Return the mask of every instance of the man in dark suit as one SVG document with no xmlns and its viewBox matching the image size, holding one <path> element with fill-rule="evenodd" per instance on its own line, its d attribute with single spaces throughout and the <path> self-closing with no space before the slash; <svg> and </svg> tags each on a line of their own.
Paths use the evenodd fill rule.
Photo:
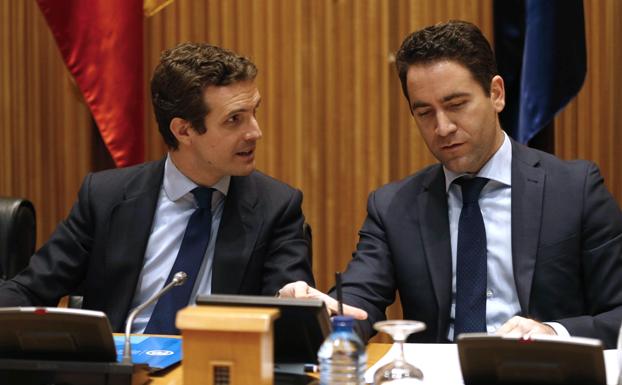
<svg viewBox="0 0 622 385">
<path fill-rule="evenodd" d="M 121 331 L 129 311 L 154 294 L 170 281 L 172 274 L 190 258 L 196 262 L 188 273 L 186 298 L 175 308 L 161 309 L 168 326 L 147 326 L 159 319 L 158 306 L 184 287 L 175 288 L 137 318 L 134 332 L 174 332 L 174 310 L 193 302 L 196 295 L 213 293 L 274 295 L 280 287 L 294 279 L 313 284 L 308 244 L 303 234 L 302 193 L 255 170 L 255 147 L 262 134 L 255 116 L 260 100 L 255 81 L 257 70 L 251 61 L 232 52 L 205 44 L 185 43 L 163 53 L 151 81 L 153 105 L 160 132 L 169 149 L 168 155 L 162 160 L 123 169 L 109 170 L 88 175 L 84 181 L 75 204 L 66 220 L 60 223 L 50 240 L 33 256 L 28 267 L 15 278 L 0 285 L 0 306 L 35 305 L 55 306 L 61 297 L 79 290 L 84 297 L 83 308 L 105 311 L 115 331 Z M 185 243 L 190 233 L 197 235 L 199 243 Z M 190 222 L 207 218 L 207 222 L 198 222 L 192 232 Z M 197 250 L 189 257 L 182 250 Z"/>
<path fill-rule="evenodd" d="M 348 313 L 367 320 L 360 323 L 362 335 L 367 339 L 373 334 L 372 323 L 385 319 L 385 308 L 392 303 L 398 289 L 403 307 L 404 318 L 424 321 L 428 329 L 411 337 L 412 342 L 449 342 L 462 332 L 483 332 L 521 336 L 539 334 L 588 336 L 601 339 L 607 348 L 614 347 L 622 317 L 622 212 L 605 186 L 597 167 L 586 161 L 567 162 L 512 141 L 501 129 L 498 116 L 505 103 L 504 82 L 497 72 L 492 49 L 479 29 L 470 23 L 453 21 L 425 28 L 408 36 L 397 53 L 397 66 L 404 94 L 421 134 L 429 149 L 440 162 L 402 180 L 386 185 L 369 195 L 367 217 L 361 230 L 357 249 L 343 276 L 343 297 Z M 322 297 L 332 310 L 337 301 L 298 281 L 281 288 L 281 296 Z M 470 190 L 474 184 L 480 185 L 473 197 Z"/>
</svg>

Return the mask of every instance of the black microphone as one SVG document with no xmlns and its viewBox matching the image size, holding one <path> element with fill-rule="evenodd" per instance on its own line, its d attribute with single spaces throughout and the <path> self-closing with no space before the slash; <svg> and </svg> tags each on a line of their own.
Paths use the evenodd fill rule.
<svg viewBox="0 0 622 385">
<path fill-rule="evenodd" d="M 131 364 L 131 349 L 130 338 L 131 328 L 135 317 L 147 307 L 153 303 L 172 288 L 176 286 L 180 286 L 184 284 L 188 277 L 186 273 L 182 271 L 178 271 L 174 276 L 170 283 L 166 285 L 159 291 L 143 303 L 135 308 L 129 315 L 126 322 L 124 347 L 123 352 L 123 363 L 127 363 Z"/>
</svg>

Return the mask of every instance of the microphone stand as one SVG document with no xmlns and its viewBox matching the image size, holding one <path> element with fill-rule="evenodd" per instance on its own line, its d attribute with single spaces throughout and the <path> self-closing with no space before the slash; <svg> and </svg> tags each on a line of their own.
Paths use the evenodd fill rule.
<svg viewBox="0 0 622 385">
<path fill-rule="evenodd" d="M 134 321 L 135 317 L 147 307 L 159 299 L 163 295 L 174 287 L 183 285 L 187 279 L 187 274 L 182 271 L 178 271 L 174 276 L 170 283 L 165 286 L 146 301 L 135 308 L 128 317 L 126 322 L 123 355 L 122 363 L 132 364 L 131 353 L 131 345 L 130 340 L 131 328 Z"/>
</svg>

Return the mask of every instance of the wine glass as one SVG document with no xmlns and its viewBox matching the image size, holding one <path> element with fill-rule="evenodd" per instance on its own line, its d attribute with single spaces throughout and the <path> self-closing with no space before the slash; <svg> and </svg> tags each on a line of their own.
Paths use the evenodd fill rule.
<svg viewBox="0 0 622 385">
<path fill-rule="evenodd" d="M 423 379 L 423 375 L 422 371 L 405 360 L 403 345 L 407 338 L 410 334 L 424 330 L 426 325 L 423 322 L 410 320 L 388 320 L 374 323 L 374 328 L 379 331 L 390 335 L 394 341 L 394 345 L 398 345 L 398 355 L 393 361 L 380 367 L 374 374 L 374 385 L 387 384 L 411 384 L 420 383 Z"/>
</svg>

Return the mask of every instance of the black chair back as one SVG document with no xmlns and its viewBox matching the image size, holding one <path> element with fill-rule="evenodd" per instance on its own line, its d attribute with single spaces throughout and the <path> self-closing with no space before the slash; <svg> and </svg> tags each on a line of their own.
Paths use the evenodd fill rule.
<svg viewBox="0 0 622 385">
<path fill-rule="evenodd" d="M 29 200 L 16 198 L 0 197 L 0 279 L 6 280 L 11 278 L 25 268 L 29 262 L 30 258 L 34 252 L 36 240 L 36 213 L 33 205 Z"/>
</svg>

